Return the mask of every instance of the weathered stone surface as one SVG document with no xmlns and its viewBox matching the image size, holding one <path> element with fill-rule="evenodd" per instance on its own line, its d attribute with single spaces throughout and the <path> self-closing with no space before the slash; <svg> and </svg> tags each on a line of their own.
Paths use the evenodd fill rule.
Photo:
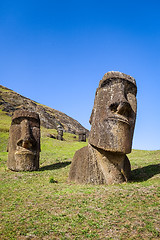
<svg viewBox="0 0 160 240">
<path fill-rule="evenodd" d="M 59 125 L 57 128 L 57 134 L 58 132 L 57 139 L 58 140 L 64 141 L 63 140 L 63 128 Z"/>
<path fill-rule="evenodd" d="M 82 130 L 78 133 L 79 137 L 79 142 L 82 142 L 80 141 L 85 142 L 86 142 L 86 132 Z"/>
<path fill-rule="evenodd" d="M 130 153 L 131 151 L 133 133 L 135 122 L 137 105 L 136 100 L 136 94 L 137 90 L 134 78 L 122 73 L 116 72 L 110 72 L 105 74 L 103 78 L 100 82 L 95 97 L 94 105 L 90 119 L 91 129 L 89 136 L 89 143 L 93 145 L 106 151 L 118 152 L 125 153 Z"/>
<path fill-rule="evenodd" d="M 9 133 L 8 154 L 8 163 L 7 161 L 8 168 L 14 171 L 29 171 L 38 170 L 39 168 L 39 163 L 40 141 L 40 121 L 39 116 L 37 113 L 24 110 L 18 110 L 14 112 L 14 113 Z"/>
<path fill-rule="evenodd" d="M 132 77 L 123 73 L 117 72 L 107 72 L 100 82 L 95 95 L 94 105 L 90 119 L 91 129 L 88 141 L 89 143 L 87 147 L 76 152 L 71 165 L 71 169 L 69 175 L 69 179 L 82 183 L 105 184 L 120 183 L 129 179 L 131 169 L 129 161 L 125 154 L 130 153 L 132 146 L 132 141 L 135 123 L 137 107 L 136 97 L 137 89 L 135 79 Z"/>
<path fill-rule="evenodd" d="M 94 147 L 89 144 L 87 145 L 89 146 L 84 147 L 76 152 L 73 158 L 69 174 L 69 181 L 76 181 L 74 182 L 85 184 L 85 183 L 96 184 L 112 184 L 121 183 L 125 181 L 128 181 L 129 175 L 130 177 L 131 168 L 129 160 L 126 155 L 122 154 L 119 154 L 106 151 Z"/>
<path fill-rule="evenodd" d="M 70 181 L 74 181 L 78 183 L 88 183 L 88 179 L 89 175 L 88 173 L 89 169 L 88 163 L 89 165 L 89 158 L 88 147 L 84 147 L 77 151 L 76 152 L 73 158 L 69 174 L 69 179 Z"/>
</svg>

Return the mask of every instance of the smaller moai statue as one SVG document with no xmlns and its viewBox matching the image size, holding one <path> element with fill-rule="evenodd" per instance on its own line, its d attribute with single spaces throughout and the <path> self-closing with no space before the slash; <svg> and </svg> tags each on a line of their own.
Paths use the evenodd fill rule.
<svg viewBox="0 0 160 240">
<path fill-rule="evenodd" d="M 63 128 L 59 125 L 58 124 L 57 131 L 58 135 L 57 136 L 57 140 L 59 140 L 63 141 Z"/>
<path fill-rule="evenodd" d="M 16 110 L 12 116 L 12 120 L 9 132 L 8 152 L 8 158 L 7 165 L 10 170 L 17 171 L 31 171 L 38 170 L 39 168 L 39 164 L 40 142 L 40 121 L 39 116 L 37 113 L 28 111 L 26 110 Z"/>
<path fill-rule="evenodd" d="M 86 142 L 86 132 L 82 130 L 78 133 L 79 137 L 79 142 Z"/>
</svg>

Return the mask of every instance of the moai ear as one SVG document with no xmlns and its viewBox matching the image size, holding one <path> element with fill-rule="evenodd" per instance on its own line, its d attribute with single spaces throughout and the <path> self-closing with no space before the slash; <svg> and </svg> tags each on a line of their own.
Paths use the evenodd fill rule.
<svg viewBox="0 0 160 240">
<path fill-rule="evenodd" d="M 92 121 L 94 114 L 94 109 L 93 107 L 92 111 L 89 121 L 89 122 L 92 126 Z"/>
</svg>

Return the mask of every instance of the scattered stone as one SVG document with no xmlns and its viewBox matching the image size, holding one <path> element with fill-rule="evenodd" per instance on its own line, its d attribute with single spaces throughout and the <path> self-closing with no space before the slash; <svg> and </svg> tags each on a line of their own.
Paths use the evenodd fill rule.
<svg viewBox="0 0 160 240">
<path fill-rule="evenodd" d="M 55 139 L 57 138 L 52 134 L 49 133 L 48 135 L 47 133 L 47 137 Z"/>
<path fill-rule="evenodd" d="M 51 177 L 49 181 L 49 183 L 58 183 L 58 181 L 56 179 L 55 181 L 53 177 Z"/>
</svg>

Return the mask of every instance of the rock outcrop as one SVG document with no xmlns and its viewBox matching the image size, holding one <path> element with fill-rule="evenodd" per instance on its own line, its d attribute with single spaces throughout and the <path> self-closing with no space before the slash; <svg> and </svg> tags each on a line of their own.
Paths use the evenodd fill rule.
<svg viewBox="0 0 160 240">
<path fill-rule="evenodd" d="M 77 134 L 82 130 L 86 131 L 86 132 L 88 136 L 89 131 L 82 126 L 79 122 L 72 118 L 68 116 L 64 113 L 59 111 L 43 105 L 36 102 L 17 93 L 1 85 L 0 86 L 0 109 L 5 112 L 6 112 L 7 115 L 12 116 L 14 111 L 20 109 L 37 112 L 39 115 L 41 123 L 42 126 L 49 129 L 56 129 L 60 125 L 66 133 L 67 132 Z"/>
</svg>

